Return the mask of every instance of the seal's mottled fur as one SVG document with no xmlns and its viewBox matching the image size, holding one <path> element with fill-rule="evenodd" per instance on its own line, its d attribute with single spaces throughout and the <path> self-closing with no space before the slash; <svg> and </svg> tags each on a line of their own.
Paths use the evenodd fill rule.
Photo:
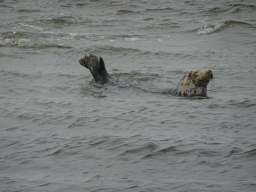
<svg viewBox="0 0 256 192">
<path fill-rule="evenodd" d="M 205 96 L 207 92 L 207 86 L 211 78 L 212 79 L 213 78 L 213 74 L 211 70 L 193 70 L 188 72 L 187 72 L 180 81 L 176 88 L 171 89 L 171 94 L 177 96 Z"/>
</svg>

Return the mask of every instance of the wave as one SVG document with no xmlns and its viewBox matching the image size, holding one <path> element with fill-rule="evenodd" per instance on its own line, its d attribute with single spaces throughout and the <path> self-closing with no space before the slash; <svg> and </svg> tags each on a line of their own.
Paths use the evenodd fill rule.
<svg viewBox="0 0 256 192">
<path fill-rule="evenodd" d="M 67 49 L 71 49 L 72 47 L 68 45 L 65 45 L 61 43 L 55 43 L 50 40 L 50 39 L 54 34 L 36 33 L 28 32 L 4 32 L 0 34 L 1 37 L 2 35 L 2 42 L 0 39 L 0 47 L 10 47 L 15 46 L 21 48 L 32 48 L 41 49 L 52 48 Z M 62 35 L 58 35 L 59 37 Z"/>
<path fill-rule="evenodd" d="M 235 7 L 245 8 L 252 9 L 254 12 L 256 8 L 256 6 L 255 5 L 245 4 L 241 4 L 237 3 L 239 4 L 233 4 L 230 6 Z"/>
<path fill-rule="evenodd" d="M 256 155 L 256 148 L 249 150 L 243 153 L 246 154 L 248 156 L 255 157 Z"/>
<path fill-rule="evenodd" d="M 125 150 L 126 151 L 122 153 L 121 156 L 123 156 L 133 154 L 140 154 L 154 151 L 157 147 L 158 149 L 158 145 L 154 144 L 156 143 L 150 142 L 145 144 L 142 146 L 138 146 L 140 147 L 136 148 Z"/>
<path fill-rule="evenodd" d="M 82 3 L 77 3 L 76 6 L 81 7 L 87 6 L 90 5 L 89 3 L 85 2 L 80 2 Z"/>
<path fill-rule="evenodd" d="M 241 9 L 239 7 L 233 6 L 231 7 L 229 7 L 224 9 L 220 7 L 216 7 L 211 9 L 207 11 L 207 14 L 215 14 L 226 13 L 231 14 L 241 12 Z"/>
<path fill-rule="evenodd" d="M 149 12 L 162 12 L 167 11 L 165 12 L 173 11 L 173 8 L 167 7 L 163 8 L 159 8 L 151 9 L 147 9 L 144 11 Z"/>
<path fill-rule="evenodd" d="M 101 53 L 101 54 L 105 53 L 112 55 L 121 55 L 141 53 L 142 51 L 138 49 L 132 48 L 116 47 L 108 45 L 103 45 L 105 46 L 92 46 L 88 48 L 85 50 L 84 51 L 84 52 L 89 53 L 96 54 Z"/>
<path fill-rule="evenodd" d="M 0 47 L 6 47 L 4 46 L 10 47 L 15 46 L 21 48 L 26 48 L 43 49 L 51 48 L 66 49 L 71 49 L 72 47 L 67 45 L 61 44 L 40 44 L 36 42 L 32 42 L 31 40 L 27 39 L 21 39 L 17 41 L 9 39 L 8 39 L 3 42 L 5 43 L 0 43 Z"/>
<path fill-rule="evenodd" d="M 162 51 L 155 51 L 157 52 L 151 51 L 144 51 L 140 49 L 134 48 L 117 47 L 108 45 L 101 46 L 97 45 L 98 46 L 92 46 L 87 48 L 83 50 L 83 52 L 88 53 L 90 53 L 98 55 L 99 53 L 102 54 L 112 55 L 119 56 L 124 56 L 131 55 L 134 57 L 141 56 L 156 57 L 160 58 L 165 57 L 171 57 L 176 58 L 174 57 L 181 58 L 188 58 L 192 56 L 191 54 L 179 53 L 174 53 Z"/>
<path fill-rule="evenodd" d="M 239 26 L 245 27 L 255 28 L 254 26 L 248 23 L 244 22 L 229 20 L 227 21 L 225 21 L 219 22 L 213 25 L 210 25 L 205 22 L 203 22 L 203 26 L 197 31 L 197 35 L 205 35 L 220 32 L 230 27 Z"/>
<path fill-rule="evenodd" d="M 255 107 L 256 105 L 256 104 L 252 102 L 252 101 L 248 99 L 245 99 L 242 101 L 231 100 L 227 102 L 227 106 L 239 108 L 246 108 Z"/>
<path fill-rule="evenodd" d="M 64 25 L 68 25 L 73 24 L 75 23 L 74 18 L 71 16 L 61 16 L 63 17 L 52 18 L 45 21 L 44 20 L 40 22 L 47 24 L 53 24 L 53 26 L 58 28 Z"/>
<path fill-rule="evenodd" d="M 41 12 L 41 10 L 34 10 L 24 9 L 20 9 L 16 12 L 23 13 L 30 13 L 37 12 Z"/>
<path fill-rule="evenodd" d="M 118 15 L 122 15 L 133 14 L 137 14 L 141 12 L 136 12 L 129 10 L 118 10 L 116 14 Z"/>
</svg>

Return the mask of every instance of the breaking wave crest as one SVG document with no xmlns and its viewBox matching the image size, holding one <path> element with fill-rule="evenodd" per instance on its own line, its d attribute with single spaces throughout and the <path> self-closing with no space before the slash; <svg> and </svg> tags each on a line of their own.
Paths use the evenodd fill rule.
<svg viewBox="0 0 256 192">
<path fill-rule="evenodd" d="M 198 30 L 197 35 L 205 35 L 214 33 L 222 31 L 230 27 L 235 26 L 241 26 L 245 27 L 256 28 L 252 25 L 244 22 L 237 21 L 233 21 L 232 20 L 228 21 L 222 21 L 217 23 L 213 25 L 207 24 L 204 20 L 203 22 L 203 26 Z"/>
</svg>

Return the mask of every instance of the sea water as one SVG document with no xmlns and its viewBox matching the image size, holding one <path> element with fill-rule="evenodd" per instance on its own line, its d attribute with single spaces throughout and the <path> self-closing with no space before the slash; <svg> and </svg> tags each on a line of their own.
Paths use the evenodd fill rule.
<svg viewBox="0 0 256 192">
<path fill-rule="evenodd" d="M 195 191 L 239 191 L 256 192 L 256 82 L 256 3 L 252 0 L 221 1 L 191 0 L 186 1 L 106 0 L 28 0 L 24 1 L 10 0 L 0 0 L 0 168 L 0 191 L 5 192 L 24 191 L 29 192 L 54 191 L 129 192 L 170 191 L 174 192 Z M 208 84 L 208 97 L 176 97 L 168 94 L 168 90 L 175 86 L 186 72 L 195 69 L 209 69 L 213 71 L 213 80 Z M 118 82 L 100 85 L 95 82 L 89 71 L 78 63 L 79 58 L 90 53 L 103 57 L 108 71 Z"/>
</svg>

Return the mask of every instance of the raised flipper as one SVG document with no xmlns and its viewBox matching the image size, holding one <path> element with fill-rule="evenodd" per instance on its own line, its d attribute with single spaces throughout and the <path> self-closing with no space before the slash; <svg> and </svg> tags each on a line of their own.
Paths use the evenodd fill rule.
<svg viewBox="0 0 256 192">
<path fill-rule="evenodd" d="M 96 82 L 102 83 L 107 83 L 111 77 L 107 71 L 105 67 L 105 65 L 102 57 L 101 56 L 98 60 L 98 57 L 92 54 L 89 54 L 89 56 L 85 55 L 83 58 L 79 59 L 79 63 L 83 66 L 90 70 L 90 71 Z"/>
</svg>

